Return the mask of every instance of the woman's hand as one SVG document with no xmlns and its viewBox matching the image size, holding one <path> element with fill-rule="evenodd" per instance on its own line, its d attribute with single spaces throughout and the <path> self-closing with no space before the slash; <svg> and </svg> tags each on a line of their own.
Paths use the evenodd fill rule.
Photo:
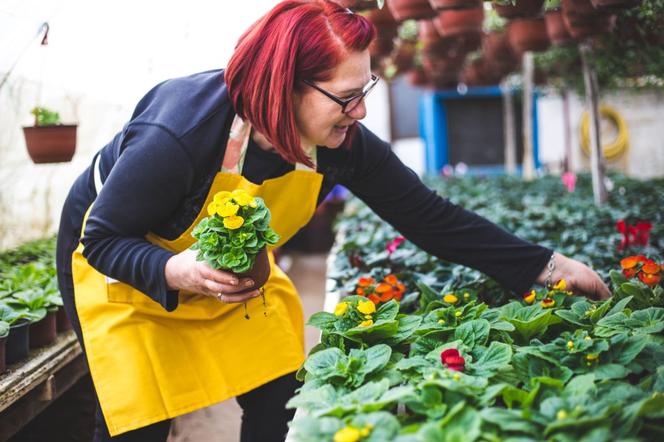
<svg viewBox="0 0 664 442">
<path fill-rule="evenodd" d="M 554 252 L 555 267 L 551 275 L 551 283 L 555 284 L 563 278 L 567 285 L 567 289 L 578 295 L 583 295 L 591 299 L 598 300 L 608 299 L 611 295 L 611 291 L 604 283 L 597 273 L 584 264 L 561 254 Z M 544 286 L 548 273 L 548 265 L 538 277 L 536 282 Z"/>
<path fill-rule="evenodd" d="M 188 249 L 170 258 L 167 262 L 165 268 L 165 276 L 168 287 L 172 290 L 186 290 L 192 292 L 214 297 L 225 303 L 241 303 L 260 295 L 259 289 L 240 294 L 235 293 L 253 286 L 254 282 L 249 278 L 238 279 L 236 275 L 232 273 L 213 269 L 205 263 L 196 260 L 196 252 Z"/>
</svg>

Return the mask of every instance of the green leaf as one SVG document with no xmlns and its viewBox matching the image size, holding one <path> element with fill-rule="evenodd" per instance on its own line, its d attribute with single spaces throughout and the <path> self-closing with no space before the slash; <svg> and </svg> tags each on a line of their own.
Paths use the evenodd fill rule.
<svg viewBox="0 0 664 442">
<path fill-rule="evenodd" d="M 493 341 L 488 348 L 479 358 L 477 361 L 472 364 L 475 373 L 479 375 L 488 376 L 509 365 L 512 358 L 512 350 L 509 344 Z"/>
<path fill-rule="evenodd" d="M 367 374 L 377 371 L 384 367 L 389 361 L 392 353 L 392 349 L 387 345 L 383 344 L 379 344 L 365 350 L 364 353 L 367 359 L 366 364 L 363 369 L 363 372 Z"/>
<path fill-rule="evenodd" d="M 393 299 L 388 302 L 383 304 L 377 309 L 375 318 L 378 320 L 382 320 L 389 321 L 395 319 L 399 311 L 399 304 Z"/>
<path fill-rule="evenodd" d="M 325 376 L 333 372 L 338 364 L 343 362 L 346 358 L 342 351 L 337 348 L 328 348 L 314 354 L 307 359 L 304 364 L 305 369 L 310 373 L 316 376 Z"/>
<path fill-rule="evenodd" d="M 317 312 L 312 315 L 308 320 L 307 325 L 312 326 L 318 328 L 322 330 L 329 330 L 333 329 L 336 322 L 338 318 L 334 314 L 327 312 Z"/>
<path fill-rule="evenodd" d="M 489 335 L 490 329 L 490 322 L 484 319 L 476 319 L 464 323 L 457 327 L 454 334 L 454 339 L 461 340 L 471 349 L 478 345 L 485 345 Z"/>
</svg>

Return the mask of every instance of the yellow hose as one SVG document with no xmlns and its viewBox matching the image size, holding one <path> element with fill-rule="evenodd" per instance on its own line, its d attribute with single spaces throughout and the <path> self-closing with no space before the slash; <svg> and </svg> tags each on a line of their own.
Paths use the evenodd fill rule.
<svg viewBox="0 0 664 442">
<path fill-rule="evenodd" d="M 603 157 L 610 160 L 619 156 L 624 153 L 628 146 L 628 132 L 626 124 L 624 120 L 617 110 L 607 105 L 601 105 L 598 110 L 602 116 L 611 120 L 618 130 L 618 136 L 610 143 L 602 146 Z M 585 154 L 590 156 L 589 121 L 589 114 L 587 111 L 583 113 L 581 123 L 581 146 Z"/>
</svg>

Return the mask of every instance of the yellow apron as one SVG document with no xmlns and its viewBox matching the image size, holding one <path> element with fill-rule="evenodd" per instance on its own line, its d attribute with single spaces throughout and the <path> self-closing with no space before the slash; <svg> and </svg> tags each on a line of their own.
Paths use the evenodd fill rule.
<svg viewBox="0 0 664 442">
<path fill-rule="evenodd" d="M 250 319 L 245 319 L 243 304 L 225 304 L 212 297 L 180 291 L 178 308 L 171 313 L 144 294 L 127 284 L 110 279 L 90 266 L 82 254 L 83 246 L 79 242 L 72 265 L 76 305 L 91 374 L 107 426 L 112 436 L 193 411 L 247 392 L 299 368 L 304 359 L 304 322 L 302 306 L 293 284 L 282 270 L 274 264 L 274 257 L 270 251 L 271 275 L 265 286 L 266 315 L 261 297 L 250 300 L 247 306 Z M 148 241 L 179 254 L 194 243 L 191 232 L 196 224 L 207 215 L 206 208 L 216 193 L 240 188 L 264 199 L 272 214 L 271 226 L 281 237 L 278 246 L 288 240 L 313 217 L 323 176 L 299 163 L 291 173 L 256 185 L 240 175 L 251 127 L 236 116 L 233 123 L 221 171 L 217 173 L 201 210 L 193 224 L 176 240 L 167 240 L 150 233 L 145 237 Z M 315 163 L 315 148 L 310 152 Z"/>
</svg>

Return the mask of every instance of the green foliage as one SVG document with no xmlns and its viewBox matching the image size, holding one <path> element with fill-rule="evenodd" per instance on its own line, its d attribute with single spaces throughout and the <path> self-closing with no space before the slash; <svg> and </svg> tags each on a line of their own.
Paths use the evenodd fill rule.
<svg viewBox="0 0 664 442">
<path fill-rule="evenodd" d="M 60 117 L 59 113 L 50 110 L 42 107 L 36 107 L 31 110 L 31 112 L 35 117 L 35 126 L 48 126 L 57 125 L 61 124 Z"/>
<path fill-rule="evenodd" d="M 191 248 L 198 251 L 197 260 L 206 262 L 211 268 L 229 270 L 235 273 L 241 273 L 246 272 L 252 268 L 256 257 L 261 250 L 268 245 L 275 245 L 280 237 L 270 227 L 270 213 L 262 198 L 255 197 L 255 208 L 247 204 L 240 207 L 236 215 L 243 218 L 243 224 L 238 228 L 229 228 L 225 226 L 223 217 L 216 213 L 203 219 L 193 230 L 192 235 L 197 241 Z"/>
</svg>

